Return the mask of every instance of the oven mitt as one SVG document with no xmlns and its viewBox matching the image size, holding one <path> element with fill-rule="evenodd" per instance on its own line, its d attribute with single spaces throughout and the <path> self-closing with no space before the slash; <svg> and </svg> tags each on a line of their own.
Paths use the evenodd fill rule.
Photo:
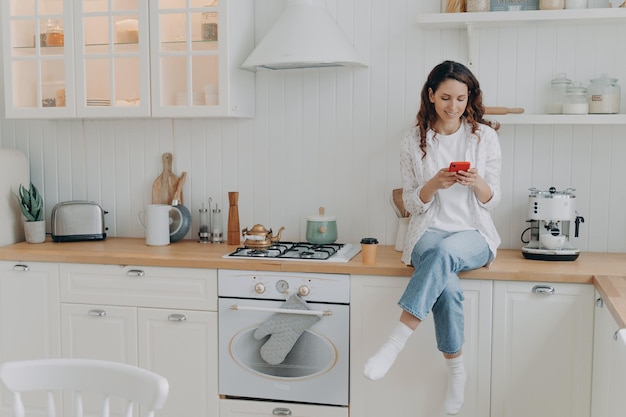
<svg viewBox="0 0 626 417">
<path fill-rule="evenodd" d="M 275 313 L 258 328 L 254 333 L 254 338 L 259 340 L 265 337 L 269 334 L 270 338 L 264 343 L 260 350 L 261 357 L 269 364 L 276 365 L 282 363 L 297 341 L 303 332 L 320 320 L 320 316 L 283 313 Z M 292 294 L 281 308 L 288 309 L 309 310 L 305 300 L 296 294 Z"/>
</svg>

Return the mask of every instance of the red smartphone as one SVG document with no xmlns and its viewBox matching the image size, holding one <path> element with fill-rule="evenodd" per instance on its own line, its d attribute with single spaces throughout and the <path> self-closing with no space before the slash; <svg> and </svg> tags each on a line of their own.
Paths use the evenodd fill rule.
<svg viewBox="0 0 626 417">
<path fill-rule="evenodd" d="M 449 168 L 449 172 L 456 172 L 460 170 L 464 171 L 468 171 L 470 168 L 470 162 L 467 162 L 457 161 L 455 162 L 451 162 Z"/>
</svg>

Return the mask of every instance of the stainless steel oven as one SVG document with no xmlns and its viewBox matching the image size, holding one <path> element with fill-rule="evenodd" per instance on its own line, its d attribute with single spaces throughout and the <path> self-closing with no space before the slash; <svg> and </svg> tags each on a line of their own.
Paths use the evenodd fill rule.
<svg viewBox="0 0 626 417">
<path fill-rule="evenodd" d="M 293 402 L 347 407 L 349 400 L 349 313 L 350 275 L 334 274 L 269 272 L 253 271 L 220 270 L 218 277 L 219 311 L 219 392 L 222 398 L 254 399 Z"/>
</svg>

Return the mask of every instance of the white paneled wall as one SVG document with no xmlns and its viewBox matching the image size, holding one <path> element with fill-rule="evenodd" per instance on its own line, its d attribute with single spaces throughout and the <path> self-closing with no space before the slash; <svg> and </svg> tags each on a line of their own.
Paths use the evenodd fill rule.
<svg viewBox="0 0 626 417">
<path fill-rule="evenodd" d="M 256 75 L 256 118 L 242 120 L 212 119 L 17 121 L 0 118 L 0 145 L 22 149 L 30 158 L 32 180 L 43 190 L 48 215 L 56 202 L 83 198 L 99 202 L 106 210 L 110 236 L 144 236 L 135 215 L 151 198 L 152 183 L 162 170 L 161 156 L 165 151 L 174 153 L 174 173 L 188 172 L 183 201 L 195 218 L 189 238 L 196 238 L 199 207 L 210 197 L 222 207 L 226 225 L 228 191 L 239 191 L 241 227 L 261 223 L 274 229 L 285 225 L 284 240 L 299 240 L 305 237 L 306 217 L 324 206 L 328 215 L 337 216 L 340 242 L 357 242 L 363 236 L 375 236 L 389 245 L 395 242 L 396 222 L 389 202 L 390 190 L 399 186 L 398 153 L 402 133 L 414 122 L 420 89 L 428 71 L 443 59 L 467 60 L 466 36 L 463 30 L 422 30 L 415 24 L 418 11 L 439 11 L 439 0 L 395 0 L 390 2 L 371 0 L 327 0 L 328 8 L 370 65 L 365 69 L 334 69 L 261 72 Z M 500 131 L 504 163 L 502 179 L 504 198 L 494 214 L 505 248 L 521 248 L 520 234 L 526 226 L 527 188 L 576 188 L 578 211 L 586 219 L 575 245 L 589 251 L 626 252 L 626 188 L 623 184 L 623 160 L 626 153 L 626 125 L 503 125 Z M 626 86 L 626 56 L 623 52 L 626 24 L 595 26 L 528 26 L 482 29 L 479 34 L 478 61 L 473 68 L 485 91 L 485 104 L 524 108 L 529 112 L 542 112 L 551 78 L 559 71 L 585 83 L 605 72 L 616 77 Z M 286 0 L 255 1 L 256 31 L 259 40 L 286 6 Z"/>
</svg>

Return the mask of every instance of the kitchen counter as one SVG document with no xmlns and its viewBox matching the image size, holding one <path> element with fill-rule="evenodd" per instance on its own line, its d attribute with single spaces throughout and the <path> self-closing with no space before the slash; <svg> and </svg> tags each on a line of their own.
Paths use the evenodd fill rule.
<svg viewBox="0 0 626 417">
<path fill-rule="evenodd" d="M 140 238 L 109 238 L 103 241 L 55 243 L 49 240 L 41 244 L 30 244 L 23 242 L 0 248 L 0 260 L 42 262 L 80 263 L 226 269 L 258 270 L 296 272 L 341 273 L 356 275 L 410 276 L 414 269 L 401 263 L 400 252 L 395 251 L 393 246 L 379 245 L 376 265 L 363 265 L 361 253 L 346 263 L 330 263 L 322 261 L 284 261 L 264 259 L 259 260 L 224 258 L 222 256 L 235 250 L 237 246 L 222 244 L 201 244 L 191 240 L 184 240 L 164 247 L 152 247 L 145 245 L 145 240 Z M 460 278 L 554 282 L 594 284 L 601 294 L 621 327 L 626 327 L 626 253 L 582 253 L 575 262 L 553 262 L 525 260 L 519 250 L 499 250 L 497 258 L 491 267 L 461 273 Z"/>
</svg>

